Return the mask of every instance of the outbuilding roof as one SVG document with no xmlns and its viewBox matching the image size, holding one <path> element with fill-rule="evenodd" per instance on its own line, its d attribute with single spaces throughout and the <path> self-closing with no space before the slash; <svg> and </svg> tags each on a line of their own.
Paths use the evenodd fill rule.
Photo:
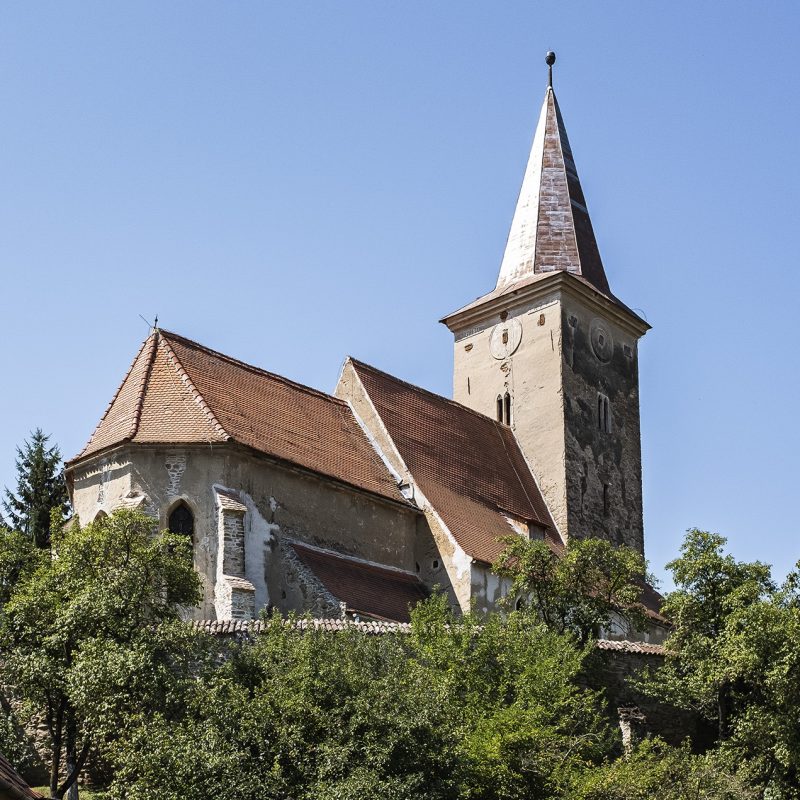
<svg viewBox="0 0 800 800">
<path fill-rule="evenodd" d="M 42 796 L 31 788 L 16 771 L 3 755 L 0 752 L 0 793 L 5 792 L 12 798 L 17 798 L 20 800 L 42 800 Z"/>
<path fill-rule="evenodd" d="M 408 622 L 410 618 L 409 609 L 427 597 L 428 593 L 423 583 L 411 573 L 378 565 L 294 542 L 290 545 L 305 566 L 310 569 L 330 593 L 345 604 L 349 612 L 389 621 Z"/>
</svg>

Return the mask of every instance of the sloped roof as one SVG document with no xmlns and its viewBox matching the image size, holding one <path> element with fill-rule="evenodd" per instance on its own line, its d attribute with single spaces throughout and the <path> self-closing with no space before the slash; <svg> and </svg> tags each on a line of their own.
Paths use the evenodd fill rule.
<svg viewBox="0 0 800 800">
<path fill-rule="evenodd" d="M 539 489 L 510 428 L 465 406 L 405 382 L 361 362 L 351 359 L 352 364 L 401 457 L 418 485 L 464 551 L 472 557 L 486 563 L 492 563 L 503 550 L 498 538 L 514 533 L 507 516 L 545 527 L 549 541 L 559 547 L 561 543 Z"/>
<path fill-rule="evenodd" d="M 11 797 L 23 800 L 41 800 L 43 796 L 32 790 L 0 752 L 0 791 L 7 791 Z"/>
<path fill-rule="evenodd" d="M 257 451 L 382 496 L 407 504 L 346 404 L 336 398 L 229 357 L 176 334 L 156 329 L 145 341 L 121 385 L 85 448 L 70 464 L 122 442 L 149 443 L 208 443 L 233 441 Z"/>
<path fill-rule="evenodd" d="M 427 597 L 428 593 L 423 583 L 413 574 L 395 569 L 390 569 L 306 546 L 295 542 L 291 546 L 305 566 L 310 569 L 333 596 L 346 603 L 348 611 L 356 612 L 389 621 L 406 622 L 410 619 L 409 608 Z"/>
</svg>

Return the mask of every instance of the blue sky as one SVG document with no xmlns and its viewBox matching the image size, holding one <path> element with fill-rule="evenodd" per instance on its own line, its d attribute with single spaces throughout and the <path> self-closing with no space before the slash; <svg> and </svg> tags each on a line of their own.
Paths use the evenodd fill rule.
<svg viewBox="0 0 800 800">
<path fill-rule="evenodd" d="M 720 531 L 737 557 L 771 562 L 781 577 L 800 556 L 794 499 L 798 480 L 797 201 L 800 113 L 796 57 L 798 4 L 494 2 L 139 2 L 5 3 L 0 31 L 0 264 L 3 278 L 3 391 L 0 395 L 0 486 L 14 483 L 13 448 L 39 425 L 72 457 L 88 438 L 148 330 L 138 315 L 159 317 L 164 327 L 329 392 L 347 353 L 443 394 L 451 391 L 451 334 L 436 320 L 493 287 L 546 81 L 545 51 L 556 50 L 555 84 L 612 289 L 653 324 L 640 349 L 647 552 L 658 576 L 691 525 Z"/>
</svg>

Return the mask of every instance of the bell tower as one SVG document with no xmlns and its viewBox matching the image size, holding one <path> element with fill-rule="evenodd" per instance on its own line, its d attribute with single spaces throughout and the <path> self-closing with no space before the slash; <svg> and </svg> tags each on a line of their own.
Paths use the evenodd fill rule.
<svg viewBox="0 0 800 800">
<path fill-rule="evenodd" d="M 548 52 L 549 81 L 494 290 L 441 320 L 455 335 L 453 399 L 511 427 L 535 475 L 562 536 L 599 537 L 643 551 L 642 491 L 638 374 L 638 341 L 650 326 L 611 293 L 551 79 L 555 55 Z"/>
</svg>

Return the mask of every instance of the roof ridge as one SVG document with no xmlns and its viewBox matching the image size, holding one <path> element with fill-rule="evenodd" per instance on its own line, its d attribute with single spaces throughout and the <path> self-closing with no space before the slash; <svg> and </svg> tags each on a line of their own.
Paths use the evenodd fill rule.
<svg viewBox="0 0 800 800">
<path fill-rule="evenodd" d="M 467 406 L 430 390 L 399 378 L 351 356 L 347 358 L 354 364 L 365 368 L 379 374 L 387 377 L 410 388 L 423 393 L 469 413 L 483 420 L 486 420 L 495 425 L 502 424 L 493 419 L 493 418 Z"/>
<path fill-rule="evenodd" d="M 225 430 L 188 374 L 162 331 L 158 330 L 159 338 L 163 342 L 169 357 L 174 362 L 174 366 L 180 377 L 185 383 L 197 401 L 201 410 L 207 417 L 212 426 L 223 436 L 227 439 L 233 439 L 233 437 Z"/>
<path fill-rule="evenodd" d="M 135 407 L 128 434 L 123 441 L 132 439 L 137 433 L 141 418 L 145 394 L 152 373 L 158 338 L 156 328 L 151 334 L 146 341 L 148 348 L 146 354 L 147 364 L 142 376 L 137 390 Z"/>
<path fill-rule="evenodd" d="M 100 419 L 86 443 L 80 452 L 73 458 L 68 463 L 75 461 L 83 456 L 86 452 L 95 436 L 111 410 L 127 380 L 145 348 L 150 340 L 155 338 L 154 333 L 150 333 L 142 343 L 131 363 L 122 380 L 118 386 Z"/>
<path fill-rule="evenodd" d="M 339 405 L 346 407 L 346 403 L 338 398 L 323 391 L 307 385 L 303 384 L 281 375 L 233 357 L 176 333 L 161 329 L 160 332 L 164 338 L 174 338 L 189 346 L 197 348 L 212 356 L 255 373 L 274 379 L 305 392 L 315 395 Z"/>
</svg>

